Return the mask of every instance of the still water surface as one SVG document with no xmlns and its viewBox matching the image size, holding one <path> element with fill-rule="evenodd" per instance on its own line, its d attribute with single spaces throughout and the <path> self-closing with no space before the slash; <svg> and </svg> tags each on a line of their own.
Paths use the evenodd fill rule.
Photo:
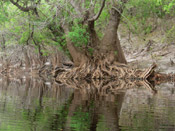
<svg viewBox="0 0 175 131">
<path fill-rule="evenodd" d="M 54 82 L 49 83 L 40 79 L 16 79 L 0 78 L 0 131 L 63 131 L 100 131 L 135 130 L 139 131 L 170 130 L 175 130 L 175 91 L 174 93 L 175 86 L 172 84 L 163 84 L 159 86 L 156 86 L 157 92 L 149 90 L 143 86 L 137 86 L 127 89 L 116 90 L 115 87 L 120 88 L 121 84 L 113 85 L 113 90 L 106 88 L 101 92 L 102 88 L 98 88 L 88 86 L 87 89 L 72 88 L 63 84 L 58 84 Z M 124 88 L 125 84 L 122 85 Z"/>
</svg>

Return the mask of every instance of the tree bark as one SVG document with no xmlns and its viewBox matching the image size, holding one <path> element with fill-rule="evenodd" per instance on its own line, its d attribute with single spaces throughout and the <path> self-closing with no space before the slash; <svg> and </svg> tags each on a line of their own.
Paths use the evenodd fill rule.
<svg viewBox="0 0 175 131">
<path fill-rule="evenodd" d="M 93 48 L 97 48 L 100 42 L 100 41 L 95 30 L 94 23 L 96 22 L 92 21 L 89 21 L 88 24 L 88 29 L 90 37 L 90 46 Z"/>
<path fill-rule="evenodd" d="M 110 59 L 111 63 L 113 61 L 116 61 L 122 63 L 127 64 L 127 61 L 126 60 L 122 49 L 120 43 L 117 33 L 118 27 L 120 22 L 121 16 L 120 12 L 119 12 L 116 10 L 112 8 L 111 10 L 111 14 L 108 25 L 107 24 L 106 30 L 104 34 L 105 34 L 100 44 L 100 52 L 103 52 L 101 53 L 106 54 L 106 57 Z"/>
</svg>

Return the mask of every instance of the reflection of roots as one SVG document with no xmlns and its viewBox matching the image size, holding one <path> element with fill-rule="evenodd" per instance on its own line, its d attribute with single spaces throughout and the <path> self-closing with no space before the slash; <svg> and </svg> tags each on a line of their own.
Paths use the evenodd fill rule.
<svg viewBox="0 0 175 131">
<path fill-rule="evenodd" d="M 116 94 L 121 91 L 123 91 L 127 89 L 139 87 L 143 86 L 151 91 L 156 91 L 153 86 L 149 84 L 145 81 L 126 81 L 122 79 L 115 80 L 95 79 L 90 80 L 92 81 L 83 80 L 79 80 L 81 81 L 74 79 L 59 79 L 61 80 L 57 83 L 63 84 L 67 87 L 73 88 L 76 89 L 81 89 L 82 92 L 87 93 L 91 92 L 92 93 L 99 94 L 103 96 L 106 96 L 108 94 Z"/>
<path fill-rule="evenodd" d="M 170 82 L 171 83 L 175 83 L 175 74 L 170 73 L 172 74 L 165 74 L 154 72 L 148 77 L 148 79 L 152 84 L 157 85 L 162 84 L 160 83 L 165 83 Z"/>
</svg>

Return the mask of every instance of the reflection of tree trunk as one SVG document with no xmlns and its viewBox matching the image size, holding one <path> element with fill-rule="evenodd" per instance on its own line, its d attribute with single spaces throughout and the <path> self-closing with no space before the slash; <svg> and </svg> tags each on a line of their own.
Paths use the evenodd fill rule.
<svg viewBox="0 0 175 131">
<path fill-rule="evenodd" d="M 42 83 L 42 86 L 37 87 L 39 88 L 39 106 L 42 107 L 43 95 L 44 93 L 43 89 L 44 91 L 43 87 L 44 89 L 45 85 L 46 84 Z"/>
<path fill-rule="evenodd" d="M 68 130 L 72 130 L 70 129 L 71 121 L 71 117 L 72 117 L 74 112 L 76 111 L 77 107 L 81 105 L 82 103 L 81 99 L 81 95 L 79 91 L 80 90 L 75 90 L 71 100 L 71 103 L 69 107 L 68 116 L 65 126 L 66 127 L 66 131 Z"/>
<path fill-rule="evenodd" d="M 2 48 L 5 49 L 5 45 L 6 41 L 3 33 L 2 36 Z"/>
<path fill-rule="evenodd" d="M 6 85 L 4 86 L 5 88 L 5 98 L 3 106 L 3 110 L 5 113 L 6 108 L 6 104 L 7 96 L 8 87 L 10 83 L 9 79 L 7 77 L 6 80 Z"/>
<path fill-rule="evenodd" d="M 112 102 L 106 102 L 102 105 L 103 106 L 99 108 L 99 112 L 104 115 L 104 119 L 107 127 L 108 129 L 108 131 L 116 131 L 120 130 L 119 127 L 119 118 L 120 112 L 122 105 L 124 97 L 125 94 L 123 93 L 124 94 L 119 94 L 116 96 L 116 100 Z M 117 106 L 115 102 L 115 101 L 117 101 Z"/>
<path fill-rule="evenodd" d="M 110 102 L 111 101 L 104 100 L 104 97 L 103 96 L 99 96 L 100 94 L 93 93 L 88 94 L 87 92 L 83 93 L 82 94 L 81 90 L 75 90 L 73 98 L 70 107 L 69 105 L 69 109 L 68 118 L 66 124 L 66 129 L 69 130 L 70 130 L 71 123 L 71 119 L 73 115 L 76 111 L 81 105 L 82 111 L 89 111 L 90 109 L 90 104 L 93 100 L 94 104 L 93 111 L 93 113 L 91 108 L 91 122 L 90 129 L 91 131 L 95 131 L 97 127 L 97 125 L 101 116 L 104 115 L 104 119 L 106 127 L 110 130 L 108 131 L 115 131 L 119 130 L 119 118 L 120 112 L 122 105 L 123 99 L 125 94 L 124 93 L 116 95 L 114 101 Z M 103 99 L 97 99 L 99 98 L 103 98 Z M 115 103 L 117 100 L 117 106 L 116 103 Z"/>
<path fill-rule="evenodd" d="M 28 97 L 30 98 L 29 93 L 29 91 L 31 87 L 31 79 L 27 78 L 26 79 L 25 84 L 26 82 L 25 87 L 25 93 L 22 99 L 23 102 L 22 103 L 26 104 L 27 100 L 27 96 Z M 30 105 L 28 102 L 27 105 Z"/>
<path fill-rule="evenodd" d="M 98 114 L 99 114 L 98 110 L 97 112 L 95 108 L 94 110 L 92 118 L 92 121 L 90 127 L 90 131 L 96 131 L 97 126 L 99 118 Z"/>
</svg>

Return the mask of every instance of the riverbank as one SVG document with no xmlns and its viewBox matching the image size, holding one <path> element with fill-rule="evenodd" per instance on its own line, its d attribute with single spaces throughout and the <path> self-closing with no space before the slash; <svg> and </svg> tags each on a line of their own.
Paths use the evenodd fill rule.
<svg viewBox="0 0 175 131">
<path fill-rule="evenodd" d="M 160 30 L 160 28 L 158 28 L 153 32 L 147 35 L 137 35 L 130 32 L 121 24 L 118 32 L 120 41 L 126 58 L 129 66 L 133 68 L 140 69 L 144 69 L 150 67 L 152 63 L 156 63 L 158 67 L 156 71 L 163 73 L 175 73 L 175 45 L 173 42 L 169 43 L 163 40 L 166 34 L 163 34 Z M 73 62 L 61 51 L 58 50 L 54 47 L 48 46 L 44 48 L 48 50 L 42 57 L 39 53 L 34 45 L 28 45 L 8 44 L 5 49 L 1 49 L 0 56 L 0 70 L 1 74 L 6 73 L 10 73 L 16 75 L 17 73 L 22 74 L 19 72 L 32 72 L 32 75 L 35 75 L 41 73 L 49 74 L 49 71 L 54 70 L 58 68 L 68 68 L 73 66 Z"/>
<path fill-rule="evenodd" d="M 159 28 L 153 32 L 148 35 L 146 35 L 143 37 L 128 32 L 127 31 L 126 28 L 121 25 L 119 29 L 119 33 L 121 44 L 123 48 L 125 56 L 129 65 L 135 68 L 145 68 L 149 67 L 152 63 L 156 63 L 158 67 L 157 69 L 159 72 L 166 73 L 175 73 L 175 43 L 171 42 L 172 43 L 168 43 L 168 41 L 163 41 L 165 38 L 165 34 L 162 33 Z"/>
</svg>

